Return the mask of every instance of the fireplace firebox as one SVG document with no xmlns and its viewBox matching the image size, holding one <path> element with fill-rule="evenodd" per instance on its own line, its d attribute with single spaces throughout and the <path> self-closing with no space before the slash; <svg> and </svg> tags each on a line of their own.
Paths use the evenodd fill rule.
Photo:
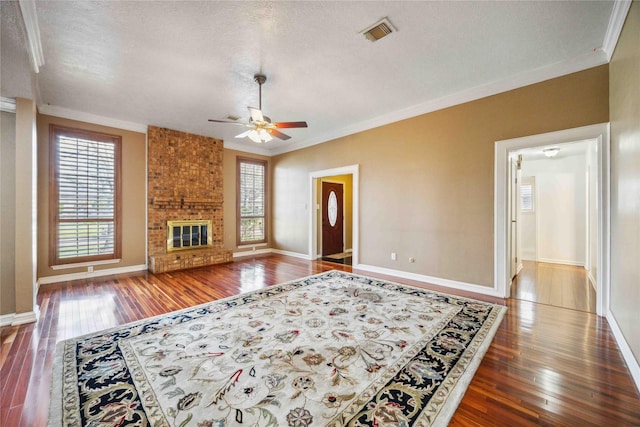
<svg viewBox="0 0 640 427">
<path fill-rule="evenodd" d="M 198 249 L 212 247 L 212 237 L 211 232 L 212 220 L 186 220 L 184 221 L 167 221 L 167 252 L 170 252 L 179 250 Z"/>
</svg>

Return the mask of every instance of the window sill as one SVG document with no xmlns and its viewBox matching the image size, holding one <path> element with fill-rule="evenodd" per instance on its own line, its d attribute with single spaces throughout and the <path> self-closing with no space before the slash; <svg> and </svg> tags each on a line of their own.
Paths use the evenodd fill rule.
<svg viewBox="0 0 640 427">
<path fill-rule="evenodd" d="M 120 263 L 122 259 L 113 259 L 109 260 L 104 260 L 92 261 L 77 263 L 49 266 L 54 270 L 59 270 L 75 268 L 92 266 L 110 264 Z"/>
</svg>

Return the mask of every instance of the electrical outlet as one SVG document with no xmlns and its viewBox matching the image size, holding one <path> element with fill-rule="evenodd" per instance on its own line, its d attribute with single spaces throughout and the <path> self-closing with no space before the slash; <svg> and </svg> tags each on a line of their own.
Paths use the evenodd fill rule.
<svg viewBox="0 0 640 427">
<path fill-rule="evenodd" d="M 92 266 L 88 266 L 88 273 L 92 273 L 94 271 L 94 267 Z"/>
<path fill-rule="evenodd" d="M 397 254 L 394 252 L 392 252 L 391 255 L 391 260 L 396 261 L 397 259 Z"/>
</svg>

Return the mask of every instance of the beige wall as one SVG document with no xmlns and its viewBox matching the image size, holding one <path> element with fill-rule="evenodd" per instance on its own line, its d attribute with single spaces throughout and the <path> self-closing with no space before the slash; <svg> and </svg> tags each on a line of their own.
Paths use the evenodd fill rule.
<svg viewBox="0 0 640 427">
<path fill-rule="evenodd" d="M 118 135 L 122 137 L 122 256 L 120 263 L 94 266 L 95 270 L 145 265 L 146 227 L 146 134 L 45 115 L 38 115 L 38 269 L 38 278 L 87 271 L 87 267 L 56 270 L 51 269 L 49 265 L 49 125 L 52 124 Z"/>
<path fill-rule="evenodd" d="M 608 66 L 605 65 L 391 124 L 297 151 L 273 157 L 273 247 L 306 255 L 308 246 L 308 177 L 310 172 L 355 164 L 360 164 L 360 258 L 359 263 L 486 286 L 493 286 L 494 141 L 605 122 L 608 122 Z M 398 261 L 390 261 L 390 252 L 398 253 Z M 409 263 L 408 257 L 415 257 L 415 263 Z"/>
<path fill-rule="evenodd" d="M 637 361 L 640 361 L 640 334 L 638 330 L 640 299 L 640 220 L 640 2 L 634 1 L 630 9 L 610 65 L 611 152 L 611 310 Z"/>
<path fill-rule="evenodd" d="M 15 250 L 15 314 L 27 316 L 18 321 L 35 321 L 36 291 L 36 255 L 34 251 L 37 241 L 37 219 L 36 215 L 37 197 L 37 154 L 36 105 L 33 100 L 16 98 L 15 192 L 15 228 L 14 232 Z"/>
<path fill-rule="evenodd" d="M 229 249 L 236 253 L 244 251 L 252 251 L 252 247 L 239 249 L 237 245 L 236 232 L 236 195 L 237 169 L 236 163 L 238 155 L 240 157 L 259 159 L 268 161 L 267 176 L 267 197 L 268 203 L 271 203 L 270 197 L 271 179 L 271 164 L 269 157 L 228 149 L 224 149 L 223 171 L 224 175 L 224 208 L 224 248 Z M 256 249 L 271 247 L 272 237 L 271 230 L 267 229 L 267 245 L 258 245 Z M 269 226 L 271 219 L 267 218 L 267 227 Z M 270 212 L 268 205 L 267 212 Z"/>
<path fill-rule="evenodd" d="M 0 315 L 15 313 L 15 245 L 13 236 L 15 228 L 15 180 L 16 118 L 14 113 L 0 112 L 0 125 L 1 131 L 0 144 Z"/>
</svg>

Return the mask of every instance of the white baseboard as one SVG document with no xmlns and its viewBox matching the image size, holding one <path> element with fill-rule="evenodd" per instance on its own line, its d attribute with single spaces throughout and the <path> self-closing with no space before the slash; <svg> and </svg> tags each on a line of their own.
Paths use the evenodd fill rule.
<svg viewBox="0 0 640 427">
<path fill-rule="evenodd" d="M 252 256 L 256 255 L 272 253 L 272 249 L 271 248 L 267 248 L 265 249 L 261 249 L 251 250 L 236 252 L 233 253 L 233 258 Z"/>
<path fill-rule="evenodd" d="M 237 252 L 233 254 L 233 258 L 245 257 L 250 256 L 261 254 L 267 254 L 272 253 L 277 254 L 299 258 L 307 260 L 311 260 L 311 258 L 306 254 L 299 253 L 277 249 L 269 248 L 264 248 L 266 249 L 261 249 L 253 251 L 245 251 Z"/>
<path fill-rule="evenodd" d="M 23 324 L 37 322 L 39 318 L 39 314 L 40 314 L 38 306 L 36 306 L 33 311 L 22 313 L 16 314 L 12 323 L 12 326 L 15 326 Z"/>
<path fill-rule="evenodd" d="M 18 314 L 14 313 L 6 314 L 0 316 L 0 326 L 16 326 L 29 323 L 37 322 L 39 315 L 39 308 L 35 307 L 33 311 Z"/>
<path fill-rule="evenodd" d="M 359 264 L 352 267 L 355 268 L 353 269 L 377 273 L 421 282 L 450 288 L 460 290 L 496 297 L 503 298 L 494 287 L 488 287 L 470 283 L 456 281 L 448 279 L 440 278 L 402 271 L 390 269 L 364 264 Z"/>
<path fill-rule="evenodd" d="M 278 249 L 272 249 L 272 253 L 274 253 L 282 255 L 290 256 L 307 260 L 312 260 L 312 258 L 307 254 L 298 253 L 294 252 L 286 251 Z"/>
<path fill-rule="evenodd" d="M 0 315 L 0 327 L 6 326 L 10 326 L 12 324 L 16 314 L 14 313 L 10 313 L 8 314 Z"/>
<path fill-rule="evenodd" d="M 538 258 L 537 261 L 540 262 L 558 264 L 577 266 L 584 267 L 584 262 L 571 261 L 567 260 L 562 260 L 543 258 Z"/>
<path fill-rule="evenodd" d="M 597 282 L 595 278 L 593 277 L 592 272 L 593 271 L 589 270 L 587 275 L 590 282 L 594 290 L 597 292 Z"/>
<path fill-rule="evenodd" d="M 90 278 L 106 276 L 110 275 L 134 272 L 147 270 L 147 264 L 144 264 L 138 265 L 116 268 L 95 270 L 92 272 L 82 272 L 51 276 L 40 277 L 37 282 L 37 285 L 56 283 L 65 281 Z"/>
<path fill-rule="evenodd" d="M 640 366 L 639 362 L 635 357 L 624 336 L 612 312 L 609 310 L 607 313 L 606 318 L 616 341 L 633 379 L 637 389 L 640 393 Z"/>
</svg>

